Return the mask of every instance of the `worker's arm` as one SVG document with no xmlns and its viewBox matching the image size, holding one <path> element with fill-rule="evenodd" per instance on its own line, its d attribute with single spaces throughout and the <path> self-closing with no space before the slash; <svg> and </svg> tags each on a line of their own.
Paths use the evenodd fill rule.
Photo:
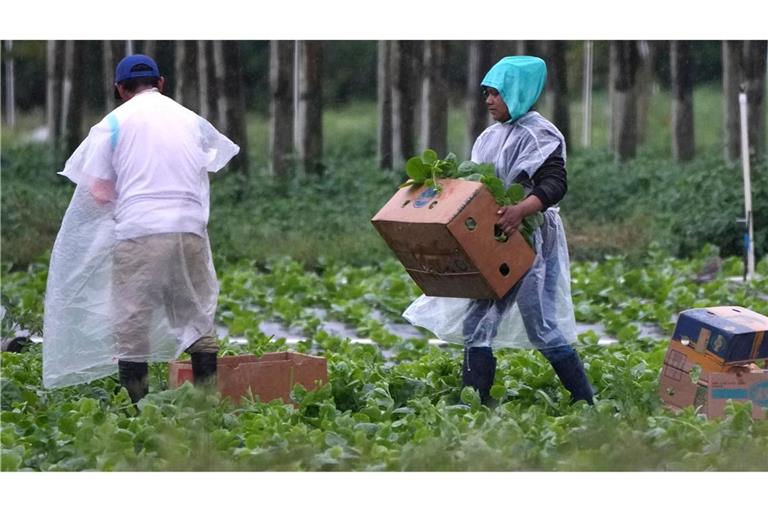
<svg viewBox="0 0 768 512">
<path fill-rule="evenodd" d="M 533 186 L 531 193 L 522 201 L 516 205 L 503 207 L 498 210 L 500 228 L 506 233 L 510 234 L 519 228 L 524 218 L 537 212 L 542 211 L 559 202 L 564 196 L 567 191 L 567 183 L 565 163 L 559 147 L 537 170 L 531 179 Z"/>
<path fill-rule="evenodd" d="M 526 217 L 542 210 L 543 204 L 537 196 L 530 195 L 518 204 L 502 207 L 497 212 L 500 217 L 498 223 L 502 231 L 508 235 L 519 229 L 522 222 Z"/>
<path fill-rule="evenodd" d="M 97 178 L 90 187 L 90 193 L 99 204 L 103 205 L 111 201 L 115 198 L 115 192 L 114 183 L 110 180 L 99 179 Z"/>
</svg>

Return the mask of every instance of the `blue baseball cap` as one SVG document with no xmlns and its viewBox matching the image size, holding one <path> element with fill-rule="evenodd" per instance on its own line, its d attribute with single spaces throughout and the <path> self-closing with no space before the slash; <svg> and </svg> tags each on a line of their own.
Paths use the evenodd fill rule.
<svg viewBox="0 0 768 512">
<path fill-rule="evenodd" d="M 155 61 L 151 58 L 142 54 L 133 54 L 124 58 L 117 64 L 115 72 L 115 83 L 119 83 L 132 78 L 143 77 L 160 77 L 159 69 Z"/>
</svg>

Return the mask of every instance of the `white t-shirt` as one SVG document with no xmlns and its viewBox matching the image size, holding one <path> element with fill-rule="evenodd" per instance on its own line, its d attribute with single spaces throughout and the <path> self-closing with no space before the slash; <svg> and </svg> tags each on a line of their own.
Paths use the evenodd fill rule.
<svg viewBox="0 0 768 512">
<path fill-rule="evenodd" d="M 173 232 L 188 232 L 203 236 L 207 226 L 209 210 L 209 185 L 206 167 L 211 158 L 205 143 L 206 122 L 196 114 L 153 89 L 139 93 L 109 114 L 104 120 L 110 132 L 111 155 L 109 168 L 113 174 L 107 178 L 114 183 L 116 193 L 115 216 L 115 235 L 117 239 L 129 239 L 146 235 Z"/>
</svg>

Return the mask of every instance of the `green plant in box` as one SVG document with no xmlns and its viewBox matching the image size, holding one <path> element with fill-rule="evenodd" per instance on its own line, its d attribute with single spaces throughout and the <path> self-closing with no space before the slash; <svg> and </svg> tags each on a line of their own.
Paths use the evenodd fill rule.
<svg viewBox="0 0 768 512">
<path fill-rule="evenodd" d="M 439 183 L 438 179 L 461 179 L 469 181 L 478 181 L 484 184 L 489 190 L 499 206 L 508 206 L 517 204 L 525 198 L 525 190 L 521 184 L 515 183 L 506 189 L 502 180 L 496 176 L 494 165 L 489 163 L 477 163 L 470 161 L 465 161 L 457 165 L 456 154 L 448 153 L 444 159 L 439 159 L 437 153 L 431 149 L 427 149 L 419 156 L 411 157 L 406 163 L 406 172 L 409 178 L 401 187 L 411 186 L 415 187 L 424 186 L 431 187 L 440 192 L 442 188 Z M 520 228 L 521 233 L 531 247 L 534 247 L 532 236 L 535 229 L 543 223 L 543 216 L 540 211 L 525 218 Z M 507 235 L 500 232 L 495 237 L 501 241 L 506 240 Z"/>
</svg>

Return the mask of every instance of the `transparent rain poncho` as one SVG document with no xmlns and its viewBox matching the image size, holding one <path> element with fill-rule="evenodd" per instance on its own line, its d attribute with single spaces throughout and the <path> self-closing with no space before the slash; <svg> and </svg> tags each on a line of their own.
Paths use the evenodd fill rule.
<svg viewBox="0 0 768 512">
<path fill-rule="evenodd" d="M 570 289 L 569 258 L 565 235 L 558 208 L 549 208 L 544 213 L 544 223 L 534 233 L 533 240 L 536 256 L 531 269 L 504 298 L 497 300 L 483 300 L 421 296 L 412 303 L 403 314 L 408 321 L 431 331 L 441 340 L 475 346 L 549 349 L 576 341 L 576 329 Z M 529 110 L 542 91 L 546 70 L 543 61 L 534 57 L 508 57 L 499 62 L 485 77 L 483 84 L 497 89 L 507 105 L 514 101 L 509 122 L 493 124 L 478 137 L 472 149 L 471 160 L 477 163 L 494 163 L 498 175 L 508 188 L 522 172 L 529 178 L 559 146 L 564 160 L 566 156 L 564 138 L 555 126 L 539 114 Z"/>
<path fill-rule="evenodd" d="M 110 197 L 113 153 L 120 137 L 120 124 L 137 108 L 133 100 L 129 100 L 97 124 L 69 159 L 61 173 L 77 184 L 52 250 L 45 300 L 43 339 L 43 382 L 45 387 L 53 388 L 87 382 L 116 372 L 118 359 L 154 361 L 167 361 L 177 357 L 200 338 L 212 332 L 218 287 L 205 228 L 197 235 L 174 233 L 160 241 L 170 247 L 152 249 L 165 257 L 152 262 L 152 269 L 127 276 L 124 269 L 122 279 L 131 283 L 129 288 L 116 286 L 116 279 L 121 279 L 115 268 L 116 248 L 124 244 L 123 256 L 136 252 L 136 260 L 153 257 L 132 241 L 118 240 L 115 235 L 117 199 Z M 166 97 L 156 99 L 161 117 L 163 108 L 171 109 L 175 120 L 190 131 L 183 156 L 199 163 L 199 189 L 195 202 L 202 206 L 207 224 L 209 201 L 208 172 L 218 172 L 240 149 L 204 119 L 176 104 Z M 118 342 L 116 331 L 119 325 L 132 327 L 139 349 Z M 127 289 L 135 296 L 120 296 Z"/>
</svg>

